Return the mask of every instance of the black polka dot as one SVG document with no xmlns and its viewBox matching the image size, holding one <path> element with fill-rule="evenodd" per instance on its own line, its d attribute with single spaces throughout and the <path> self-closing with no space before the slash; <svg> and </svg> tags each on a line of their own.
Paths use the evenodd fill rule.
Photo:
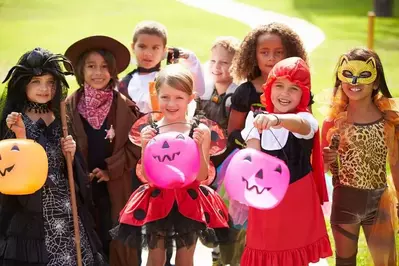
<svg viewBox="0 0 399 266">
<path fill-rule="evenodd" d="M 215 131 L 211 131 L 211 141 L 215 141 L 214 142 L 218 140 L 219 140 L 219 136 L 217 132 Z"/>
<path fill-rule="evenodd" d="M 145 210 L 141 209 L 138 209 L 134 211 L 133 215 L 135 219 L 140 221 L 145 219 L 146 215 L 146 214 Z"/>
<path fill-rule="evenodd" d="M 151 196 L 151 197 L 155 197 L 154 198 L 158 196 L 160 194 L 161 190 L 160 189 L 156 189 L 152 191 Z"/>
<path fill-rule="evenodd" d="M 219 209 L 219 211 L 218 211 L 220 215 L 224 218 L 226 218 L 224 212 L 223 211 Z"/>
<path fill-rule="evenodd" d="M 197 199 L 198 195 L 197 191 L 196 191 L 193 189 L 188 189 L 187 191 L 189 195 L 193 200 Z"/>
<path fill-rule="evenodd" d="M 208 224 L 210 221 L 210 216 L 208 212 L 206 212 L 204 213 L 206 221 Z"/>
<path fill-rule="evenodd" d="M 206 197 L 207 195 L 208 197 L 209 193 L 208 189 L 204 188 L 206 187 L 200 186 L 200 188 L 202 192 Z"/>
</svg>

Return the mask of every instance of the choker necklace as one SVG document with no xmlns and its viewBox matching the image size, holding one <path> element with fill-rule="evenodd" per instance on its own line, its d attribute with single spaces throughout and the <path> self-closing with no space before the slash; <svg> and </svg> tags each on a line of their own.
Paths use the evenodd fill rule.
<svg viewBox="0 0 399 266">
<path fill-rule="evenodd" d="M 140 73 L 150 73 L 158 71 L 160 71 L 161 63 L 158 63 L 155 67 L 149 68 L 137 67 L 137 71 Z"/>
<path fill-rule="evenodd" d="M 29 101 L 28 101 L 25 107 L 25 110 L 29 112 L 32 111 L 34 111 L 36 113 L 40 113 L 40 114 L 44 113 L 48 113 L 50 111 L 48 103 L 37 103 Z"/>
</svg>

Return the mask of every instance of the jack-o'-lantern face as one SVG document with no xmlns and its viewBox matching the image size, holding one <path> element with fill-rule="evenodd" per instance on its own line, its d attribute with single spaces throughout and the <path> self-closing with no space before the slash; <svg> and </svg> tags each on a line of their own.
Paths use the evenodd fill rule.
<svg viewBox="0 0 399 266">
<path fill-rule="evenodd" d="M 188 136 L 178 132 L 167 132 L 155 136 L 147 145 L 144 151 L 143 162 L 145 172 L 150 182 L 162 188 L 177 188 L 182 187 L 191 183 L 195 180 L 199 172 L 200 160 L 199 150 L 194 140 Z"/>
<path fill-rule="evenodd" d="M 32 140 L 22 139 L 9 139 L 0 141 L 0 193 L 12 195 L 21 195 L 32 194 L 41 188 L 44 184 L 46 180 L 48 171 L 48 159 L 46 153 L 41 145 Z"/>
<path fill-rule="evenodd" d="M 273 208 L 279 204 L 283 198 L 289 185 L 290 174 L 288 168 L 283 161 L 267 154 L 253 149 L 243 149 L 236 153 L 231 160 L 227 168 L 224 182 L 229 197 L 240 202 L 252 207 L 260 209 L 268 209 Z"/>
</svg>

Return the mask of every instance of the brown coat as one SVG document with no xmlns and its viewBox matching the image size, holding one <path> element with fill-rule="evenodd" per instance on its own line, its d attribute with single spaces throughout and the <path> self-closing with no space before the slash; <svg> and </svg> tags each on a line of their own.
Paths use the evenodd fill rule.
<svg viewBox="0 0 399 266">
<path fill-rule="evenodd" d="M 128 138 L 128 134 L 133 124 L 138 119 L 138 112 L 134 103 L 115 90 L 113 98 L 113 102 L 107 118 L 107 129 L 112 125 L 115 131 L 115 136 L 111 143 L 112 147 L 112 155 L 105 160 L 109 173 L 110 179 L 107 184 L 111 205 L 111 217 L 114 224 L 118 221 L 119 213 L 128 200 L 132 192 L 132 178 L 131 171 L 134 169 L 141 154 L 140 148 L 131 143 Z M 87 163 L 88 149 L 87 136 L 84 129 L 82 119 L 77 109 L 77 105 L 82 95 L 83 89 L 79 89 L 67 98 L 66 103 L 67 114 L 75 135 L 74 137 Z M 137 251 L 124 245 L 120 242 L 115 240 L 111 242 L 110 251 L 110 264 L 114 266 L 133 266 L 138 265 Z"/>
<path fill-rule="evenodd" d="M 131 143 L 128 138 L 128 134 L 133 124 L 138 117 L 134 103 L 119 93 L 115 91 L 111 108 L 107 118 L 107 129 L 112 125 L 115 131 L 115 136 L 112 142 L 112 156 L 106 159 L 107 169 L 109 172 L 110 180 L 107 184 L 112 208 L 112 219 L 114 223 L 117 221 L 120 210 L 124 207 L 132 192 L 132 180 L 131 171 L 135 166 L 140 156 L 140 148 Z M 67 98 L 66 102 L 67 108 L 67 113 L 73 129 L 75 140 L 87 162 L 88 149 L 87 138 L 81 117 L 77 109 L 77 105 L 83 90 L 79 89 Z"/>
</svg>

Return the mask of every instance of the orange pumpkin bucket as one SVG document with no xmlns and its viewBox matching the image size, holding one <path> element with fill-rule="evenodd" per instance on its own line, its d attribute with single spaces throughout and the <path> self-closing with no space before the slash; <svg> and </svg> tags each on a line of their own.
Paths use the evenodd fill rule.
<svg viewBox="0 0 399 266">
<path fill-rule="evenodd" d="M 31 194 L 39 190 L 44 185 L 47 178 L 48 170 L 48 158 L 46 153 L 42 146 L 32 140 L 26 139 L 8 139 L 0 141 L 0 193 L 11 195 L 24 195 Z"/>
</svg>

